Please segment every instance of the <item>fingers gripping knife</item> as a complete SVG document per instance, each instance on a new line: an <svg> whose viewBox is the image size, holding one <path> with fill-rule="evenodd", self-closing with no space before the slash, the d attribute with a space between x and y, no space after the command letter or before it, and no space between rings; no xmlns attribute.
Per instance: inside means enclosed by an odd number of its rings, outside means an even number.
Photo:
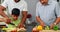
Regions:
<svg viewBox="0 0 60 32"><path fill-rule="evenodd" d="M26 32L26 29L24 28L18 28L17 31L18 32ZM11 22L10 24L15 26L16 28L17 26L13 23Z"/></svg>
<svg viewBox="0 0 60 32"><path fill-rule="evenodd" d="M16 27L18 27L13 23L11 22L10 24Z"/></svg>
<svg viewBox="0 0 60 32"><path fill-rule="evenodd" d="M7 24L4 22L0 22L0 28L7 28Z"/></svg>

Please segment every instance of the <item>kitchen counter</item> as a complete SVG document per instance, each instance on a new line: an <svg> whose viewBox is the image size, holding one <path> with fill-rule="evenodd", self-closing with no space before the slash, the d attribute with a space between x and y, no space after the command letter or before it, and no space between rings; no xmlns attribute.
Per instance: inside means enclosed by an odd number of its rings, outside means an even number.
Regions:
<svg viewBox="0 0 60 32"><path fill-rule="evenodd" d="M39 32L60 32L60 30L54 31L56 30L43 30Z"/></svg>

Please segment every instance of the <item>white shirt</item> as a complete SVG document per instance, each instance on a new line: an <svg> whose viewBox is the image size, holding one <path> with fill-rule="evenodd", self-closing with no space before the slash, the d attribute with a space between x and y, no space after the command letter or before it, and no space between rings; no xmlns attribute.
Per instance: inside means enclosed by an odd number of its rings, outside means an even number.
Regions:
<svg viewBox="0 0 60 32"><path fill-rule="evenodd" d="M20 16L22 11L27 11L27 3L23 0L22 0L19 2L17 3L13 1L15 0L4 0L4 1L1 5L6 8L8 7L8 12L7 10L8 15L11 15L11 12L13 8L17 8L20 9Z"/></svg>
<svg viewBox="0 0 60 32"><path fill-rule="evenodd" d="M51 1L47 3L49 4L45 6L40 3L40 2L37 3L36 10L36 16L39 16L41 19L45 24L50 26L50 24L54 22L56 19L56 17L60 17L60 14L59 7L58 3L54 1Z"/></svg>

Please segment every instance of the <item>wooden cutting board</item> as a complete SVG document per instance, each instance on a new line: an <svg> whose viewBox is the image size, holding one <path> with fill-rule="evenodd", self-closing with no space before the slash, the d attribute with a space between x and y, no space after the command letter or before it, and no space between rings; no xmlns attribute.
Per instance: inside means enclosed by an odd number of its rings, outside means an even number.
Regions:
<svg viewBox="0 0 60 32"><path fill-rule="evenodd" d="M20 28L5 28L3 29L7 32L10 32L16 29L17 29L17 32L26 32L26 29L22 28L18 29Z"/></svg>

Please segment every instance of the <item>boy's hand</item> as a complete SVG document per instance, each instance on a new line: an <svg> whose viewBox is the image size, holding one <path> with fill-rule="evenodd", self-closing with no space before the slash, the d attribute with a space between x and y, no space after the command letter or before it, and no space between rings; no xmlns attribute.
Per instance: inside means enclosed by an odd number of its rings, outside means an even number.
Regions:
<svg viewBox="0 0 60 32"><path fill-rule="evenodd" d="M7 21L5 21L7 24L11 23L11 19L7 18L4 19Z"/></svg>

